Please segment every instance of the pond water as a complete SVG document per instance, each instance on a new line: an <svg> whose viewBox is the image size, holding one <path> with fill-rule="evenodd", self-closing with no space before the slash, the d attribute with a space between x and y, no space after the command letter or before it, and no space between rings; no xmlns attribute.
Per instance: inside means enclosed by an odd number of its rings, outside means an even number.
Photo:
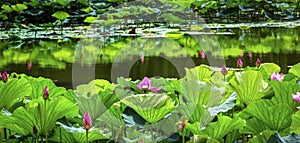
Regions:
<svg viewBox="0 0 300 143"><path fill-rule="evenodd" d="M119 72L128 72L125 74L134 79L140 79L145 76L159 76L173 78L178 78L184 75L184 67L191 67L202 64L213 65L215 62L206 58L211 56L220 63L224 58L227 67L233 68L237 68L236 61L241 56L244 66L255 66L255 60L259 57L262 62L273 62L277 64L282 68L282 72L286 73L290 66L300 62L300 35L299 28L253 28L242 30L238 29L213 29L214 31L223 32L230 32L235 34L229 35L212 35L203 39L196 36L185 36L177 39L161 38L155 38L113 37L105 42L95 39L64 39L60 40L38 39L25 40L13 43L7 40L1 40L0 45L0 71L23 73L37 77L41 76L53 79L58 84L72 89L72 72L76 77L87 78L76 83L86 82L94 78L100 78L115 81L116 76L123 75ZM201 59L201 54L202 49L207 56ZM74 73L74 67L77 67L78 72ZM33 65L27 69L30 62ZM141 61L141 57L144 57L144 62ZM205 42L210 43L205 45Z"/></svg>

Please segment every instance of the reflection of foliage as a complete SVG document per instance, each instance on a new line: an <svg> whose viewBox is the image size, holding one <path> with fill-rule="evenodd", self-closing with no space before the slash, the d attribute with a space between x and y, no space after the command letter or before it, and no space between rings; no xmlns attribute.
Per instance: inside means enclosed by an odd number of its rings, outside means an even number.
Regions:
<svg viewBox="0 0 300 143"><path fill-rule="evenodd" d="M8 64L23 64L30 61L37 63L43 67L49 66L64 69L67 63L74 63L75 50L76 48L76 61L89 64L98 63L110 63L129 59L135 57L140 57L143 51L144 56L157 56L161 54L165 55L167 57L183 57L189 55L193 57L198 57L198 51L203 50L206 54L210 52L214 56L222 56L221 52L217 52L219 43L225 58L229 56L238 56L243 52L261 53L265 54L270 53L277 53L295 51L299 52L300 46L298 43L299 39L294 29L285 29L287 30L278 29L274 30L262 29L259 31L254 33L254 35L248 35L247 31L243 31L245 35L243 40L239 40L239 34L233 35L217 35L217 39L202 35L197 37L197 36L184 35L175 39L161 38L157 39L137 38L133 40L133 37L122 38L112 37L114 42L102 42L101 40L93 39L82 39L78 42L75 40L64 40L60 43L54 40L48 40L38 42L28 41L20 45L16 45L6 40L1 41L0 46L2 50L2 54L0 56L0 67L3 67ZM240 31L233 31L237 33Z"/></svg>

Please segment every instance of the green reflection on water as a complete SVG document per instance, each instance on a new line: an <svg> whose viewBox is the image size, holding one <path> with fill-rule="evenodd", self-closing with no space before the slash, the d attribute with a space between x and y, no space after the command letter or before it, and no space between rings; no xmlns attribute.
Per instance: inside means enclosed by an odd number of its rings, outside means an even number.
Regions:
<svg viewBox="0 0 300 143"><path fill-rule="evenodd" d="M5 40L0 41L0 71L7 70L12 72L27 73L27 64L31 61L33 66L30 72L33 74L42 76L46 73L52 76L53 72L60 72L69 78L71 77L66 72L72 72L72 63L75 61L85 65L90 65L97 64L96 69L97 73L96 77L108 79L110 78L111 63L134 62L130 76L139 78L145 75L159 75L174 77L178 77L178 73L171 63L162 58L157 58L157 56L164 56L172 58L186 58L188 55L192 57L196 65L203 64L209 64L207 59L200 59L198 52L204 49L206 54L210 54L215 57L225 57L228 67L236 67L236 59L244 52L243 63L254 67L256 58L260 58L262 62L274 62L282 67L283 72L288 70L287 66L293 65L299 62L300 51L299 28L292 29L280 28L251 28L246 30L234 29L226 29L221 31L236 33L233 35L216 35L217 41L212 38L207 38L201 41L201 37L192 36L186 35L178 39L156 38L148 39L144 38L124 37L111 37L109 41L103 42L98 39L64 39L59 41L55 40L48 40L36 39L15 43ZM145 55L145 62L143 65L139 59L141 55ZM210 45L204 48L199 46L207 41ZM253 53L253 61L249 60L249 53ZM222 49L222 53L218 50L218 44ZM45 70L41 73L41 68Z"/></svg>

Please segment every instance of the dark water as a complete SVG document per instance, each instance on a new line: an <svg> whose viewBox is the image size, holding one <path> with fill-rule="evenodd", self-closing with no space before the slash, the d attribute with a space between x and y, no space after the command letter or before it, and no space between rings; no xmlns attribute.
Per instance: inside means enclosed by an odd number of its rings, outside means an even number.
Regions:
<svg viewBox="0 0 300 143"><path fill-rule="evenodd" d="M58 84L72 89L72 81L74 81L74 76L72 79L72 73L74 74L74 57L78 56L76 62L88 63L81 74L75 74L75 76L79 76L84 80L80 81L75 81L76 84L83 83L96 78L106 79L112 81L123 72L133 79L140 79L146 76L158 76L174 78L181 78L184 74L184 68L202 64L212 65L212 63L208 58L211 54L215 59L222 60L224 57L227 67L237 68L236 62L238 57L241 57L245 66L255 66L255 60L259 57L262 62L273 62L279 65L284 73L288 72L289 67L300 62L300 49L299 28L294 29L278 28L261 28L257 29L242 30L238 29L227 29L223 31L236 33L233 35L218 35L214 37L222 50L224 56L217 55L213 52L205 52L207 58L203 59L199 57L197 49L190 48L189 54L192 56L190 57L180 51L184 45L177 46L178 41L165 41L158 43L162 39L150 40L144 40L137 42L126 43L117 44L117 46L106 47L102 44L93 43L91 47L88 42L80 40L65 40L63 43L56 40L39 40L39 39L12 44L4 40L0 41L0 71L23 73L37 77L41 76L51 78ZM78 53L78 49L84 46L91 48L85 48L83 53ZM140 57L143 54L145 55L144 63L142 63ZM102 48L99 54L94 54L99 52L94 47L100 47ZM151 50L155 43L159 45L156 49ZM187 39L180 43L189 43L191 39ZM27 65L32 62L32 67L29 71ZM93 59L88 59L94 55L97 60L93 62ZM141 53L141 49L145 49L150 52ZM122 47L130 47L126 50L122 51ZM216 45L213 42L209 48L212 48ZM252 61L249 56L252 52ZM89 76L91 69L93 74ZM166 46L166 49L161 48ZM88 69L88 72L84 71Z"/></svg>

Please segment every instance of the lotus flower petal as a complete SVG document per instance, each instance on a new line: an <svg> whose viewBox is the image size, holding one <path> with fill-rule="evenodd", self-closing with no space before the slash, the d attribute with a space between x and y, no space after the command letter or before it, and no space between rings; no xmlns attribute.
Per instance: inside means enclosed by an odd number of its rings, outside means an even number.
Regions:
<svg viewBox="0 0 300 143"><path fill-rule="evenodd" d="M88 112L87 111L84 115L83 119L83 123L81 124L83 124L83 128L87 130L89 130L90 129L92 125L92 121L90 116Z"/></svg>

